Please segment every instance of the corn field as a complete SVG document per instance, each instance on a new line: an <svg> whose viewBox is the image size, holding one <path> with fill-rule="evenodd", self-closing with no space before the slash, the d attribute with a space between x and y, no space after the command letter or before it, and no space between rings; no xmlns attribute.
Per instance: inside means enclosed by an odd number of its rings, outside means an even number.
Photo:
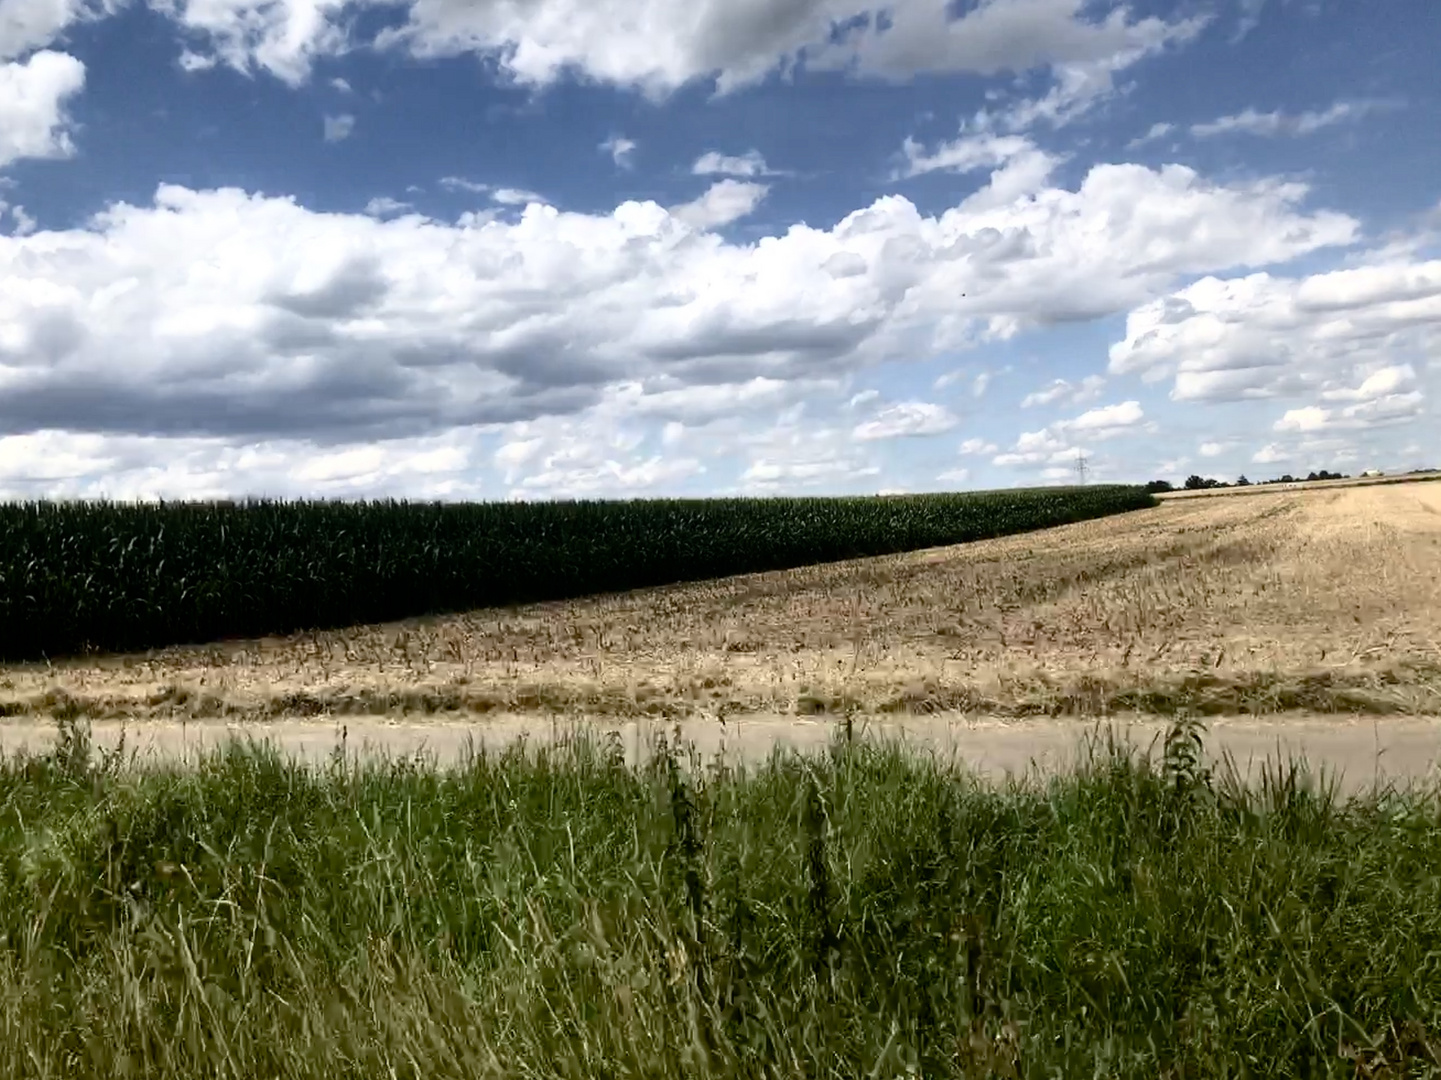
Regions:
<svg viewBox="0 0 1441 1080"><path fill-rule="evenodd" d="M182 503L38 502L0 506L0 659L18 661L285 633L620 591L975 541L1153 506L1154 498L1138 486L1095 487L879 497L468 503L270 501Z"/></svg>

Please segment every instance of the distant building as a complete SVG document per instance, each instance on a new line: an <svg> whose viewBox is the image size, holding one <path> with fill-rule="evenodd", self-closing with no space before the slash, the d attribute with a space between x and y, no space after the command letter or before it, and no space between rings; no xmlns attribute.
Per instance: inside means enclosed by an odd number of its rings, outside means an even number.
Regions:
<svg viewBox="0 0 1441 1080"><path fill-rule="evenodd" d="M1384 476L1384 474L1381 470L1375 469L1369 469L1362 473L1362 477L1377 477Z"/></svg>

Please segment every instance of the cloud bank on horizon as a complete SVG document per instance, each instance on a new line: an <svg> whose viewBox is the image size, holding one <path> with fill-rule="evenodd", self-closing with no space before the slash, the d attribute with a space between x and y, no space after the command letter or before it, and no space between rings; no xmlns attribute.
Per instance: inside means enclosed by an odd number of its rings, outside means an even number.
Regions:
<svg viewBox="0 0 1441 1080"><path fill-rule="evenodd" d="M1082 455L1094 481L1440 465L1436 401L1441 385L1441 155L1441 91L1432 69L1441 31L1429 0L1397 0L1384 21L1333 0L1120 3L1110 0L589 0L0 0L0 497L278 497L526 498L915 491L1071 482Z"/></svg>

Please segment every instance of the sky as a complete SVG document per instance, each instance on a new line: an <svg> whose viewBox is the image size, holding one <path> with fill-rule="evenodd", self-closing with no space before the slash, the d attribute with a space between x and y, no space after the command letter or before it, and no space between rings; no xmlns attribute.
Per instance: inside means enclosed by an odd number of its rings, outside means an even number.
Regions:
<svg viewBox="0 0 1441 1080"><path fill-rule="evenodd" d="M949 491L1076 482L1135 482L1441 466L1441 4L1434 0L830 0L0 0L0 497L545 499Z"/></svg>

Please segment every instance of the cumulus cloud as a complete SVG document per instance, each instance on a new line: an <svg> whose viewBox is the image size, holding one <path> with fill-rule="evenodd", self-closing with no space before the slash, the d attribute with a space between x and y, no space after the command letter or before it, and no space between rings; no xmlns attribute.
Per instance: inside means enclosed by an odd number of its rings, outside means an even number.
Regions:
<svg viewBox="0 0 1441 1080"><path fill-rule="evenodd" d="M1038 431L1022 433L1011 450L995 456L992 463L1002 466L1060 466L1074 463L1077 456L1087 453L1087 447L1081 444L1081 439L1104 441L1137 432L1145 415L1138 402L1133 400L1090 410L1072 419L1059 421Z"/></svg>
<svg viewBox="0 0 1441 1080"><path fill-rule="evenodd" d="M742 155L736 156L727 156L715 151L709 151L701 155L692 166L692 175L720 175L746 178L771 174L762 155L757 150L751 150Z"/></svg>
<svg viewBox="0 0 1441 1080"><path fill-rule="evenodd" d="M1174 286L1178 276L1291 257L1350 236L1350 219L1298 209L1302 188L1206 183L1187 170L1098 165L1075 191L1049 189L1010 207L922 214L905 198L886 197L824 229L798 225L755 243L731 243L649 202L625 202L608 214L568 213L532 203L508 222L472 215L452 225L425 218L312 213L291 199L161 185L149 207L117 203L80 228L0 239L0 430L269 440L307 438L322 444L417 437L463 425L505 423L581 413L622 382L659 380L670 389L838 379L869 365L961 348L1029 326L1124 310ZM841 452L853 443L849 424L837 436Z"/></svg>
<svg viewBox="0 0 1441 1080"><path fill-rule="evenodd" d="M752 213L769 190L767 185L726 179L714 184L695 200L671 208L670 212L673 217L698 229L710 229L728 224Z"/></svg>
<svg viewBox="0 0 1441 1080"><path fill-rule="evenodd" d="M426 57L472 54L492 60L506 77L521 85L546 86L570 73L660 97L697 78L714 76L722 93L756 82L773 71L789 72L798 62L819 69L845 69L864 76L899 79L921 72L963 72L989 75L1051 67L1058 73L1056 89L1029 108L1038 115L1060 118L1121 68L1197 31L1200 21L1136 17L1125 4L1084 0L983 0L959 16L947 0L901 0L886 7L883 23L872 0L797 0L781 5L710 0L629 0L625 1L537 0L522 4L479 4L464 0L401 0L405 23L384 29L368 42L348 36L357 13L380 5L378 0L152 0L152 5L174 18L200 48L241 71L267 70L293 85L305 80L316 58L369 44Z"/></svg>
<svg viewBox="0 0 1441 1080"><path fill-rule="evenodd" d="M785 489L816 489L840 490L880 475L880 468L858 447L851 431L809 414L805 400L783 410L773 423L758 430L740 429L735 436L735 445L747 462L737 490L744 493L765 494Z"/></svg>
<svg viewBox="0 0 1441 1080"><path fill-rule="evenodd" d="M853 436L861 441L936 435L953 429L959 422L958 418L943 406L932 403L911 401L893 404L884 408L872 419L857 425L853 430Z"/></svg>
<svg viewBox="0 0 1441 1080"><path fill-rule="evenodd" d="M119 499L261 497L326 497L495 498L500 490L486 483L478 433L462 430L414 438L321 446L304 440L281 439L242 444L215 437L166 437L88 433L49 429L0 437L0 498L114 498Z"/></svg>
<svg viewBox="0 0 1441 1080"><path fill-rule="evenodd" d="M86 68L79 60L65 53L47 50L32 54L25 61L0 64L0 168L24 158L56 158L69 156L74 151L65 104L83 88Z"/></svg>
<svg viewBox="0 0 1441 1080"><path fill-rule="evenodd" d="M902 153L908 163L892 175L897 179L916 176L935 171L970 172L982 169L992 169L989 181L969 197L964 206L973 210L1006 205L1042 190L1063 159L1039 149L1027 136L987 134L963 136L950 142L943 142L928 153L921 144L908 137L903 142Z"/></svg>
<svg viewBox="0 0 1441 1080"><path fill-rule="evenodd" d="M1272 442L1264 446L1252 455L1252 462L1259 464L1273 464L1291 461L1293 457L1292 453L1284 448L1280 444Z"/></svg>
<svg viewBox="0 0 1441 1080"><path fill-rule="evenodd" d="M1119 63L1116 58L1153 51L1174 39L1194 34L1196 27L1190 22L1169 23L1153 16L1134 19L1125 5L1108 4L1102 7L1079 0L985 0L956 19L952 6L940 0L914 0L895 5L884 28L873 18L854 24L846 35L807 58L814 66L846 68L883 76L903 77L922 72L966 72L989 75L1053 65L1064 70Z"/></svg>
<svg viewBox="0 0 1441 1080"><path fill-rule="evenodd" d="M1021 408L1027 408L1057 404L1081 404L1099 397L1106 381L1104 376L1092 375L1083 378L1079 384L1074 384L1068 380L1061 378L1053 379L1039 390L1026 395L1021 402Z"/></svg>
<svg viewBox="0 0 1441 1080"><path fill-rule="evenodd" d="M1356 388L1341 387L1323 391L1320 396L1325 400L1365 402L1413 391L1417 382L1416 370L1409 364L1383 366L1371 371Z"/></svg>
<svg viewBox="0 0 1441 1080"><path fill-rule="evenodd" d="M1247 134L1261 136L1304 136L1335 124L1358 119L1383 107L1383 103L1371 101L1339 101L1323 111L1307 111L1294 115L1289 115L1279 110L1265 113L1249 108L1238 114L1224 116L1210 122L1194 124L1190 127L1191 134L1202 139L1232 134Z"/></svg>
<svg viewBox="0 0 1441 1080"><path fill-rule="evenodd" d="M100 18L116 11L120 0L6 0L0 8L0 61L13 59L54 43L71 25Z"/></svg>
<svg viewBox="0 0 1441 1080"><path fill-rule="evenodd" d="M1328 426L1391 422L1415 414L1422 393L1416 372L1441 346L1441 261L1418 262L1405 259L1293 279L1260 273L1234 279L1206 277L1180 291L1145 304L1128 315L1126 338L1110 347L1110 370L1116 374L1138 374L1151 382L1173 377L1172 398L1182 402L1309 396L1318 401L1356 403L1342 410L1302 411L1287 424Z"/></svg>
<svg viewBox="0 0 1441 1080"><path fill-rule="evenodd" d="M1424 396L1420 391L1414 391L1381 395L1371 400L1337 409L1308 406L1287 411L1273 426L1277 432L1304 433L1340 430L1356 430L1408 422L1421 415Z"/></svg>
<svg viewBox="0 0 1441 1080"><path fill-rule="evenodd" d="M1144 416L1143 410L1137 401L1132 400L1087 411L1074 419L1054 425L1055 430L1071 433L1087 432L1097 438L1111 437L1139 424Z"/></svg>
<svg viewBox="0 0 1441 1080"><path fill-rule="evenodd" d="M996 444L979 437L973 437L965 440L960 444L959 453L963 455L983 455L995 453L998 448Z"/></svg>
<svg viewBox="0 0 1441 1080"><path fill-rule="evenodd" d="M296 87L307 81L316 58L343 53L350 45L342 19L347 10L367 6L344 0L149 0L150 7L174 20L196 47L185 52L193 58L192 67L212 66L217 61L245 74L264 71L290 85Z"/></svg>
<svg viewBox="0 0 1441 1080"><path fill-rule="evenodd" d="M643 452L644 435L618 418L612 408L602 406L579 418L546 418L510 425L499 448L494 453L494 464L501 470L510 497L580 498L606 494L654 493L658 489L673 487L706 471L704 465L694 457Z"/></svg>

